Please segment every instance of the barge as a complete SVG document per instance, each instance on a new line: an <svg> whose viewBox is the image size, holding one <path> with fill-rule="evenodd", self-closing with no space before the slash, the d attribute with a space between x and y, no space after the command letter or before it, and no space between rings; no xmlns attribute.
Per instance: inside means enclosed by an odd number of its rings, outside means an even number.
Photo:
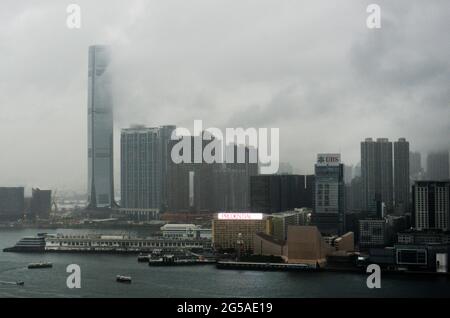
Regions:
<svg viewBox="0 0 450 318"><path fill-rule="evenodd" d="M149 267L150 266L176 266L199 265L214 264L217 262L214 260L204 259L200 258L184 257L177 257L174 255L164 255L164 256L157 258L150 258L148 262Z"/></svg>
<svg viewBox="0 0 450 318"><path fill-rule="evenodd" d="M300 264L278 263L269 263L247 262L225 261L219 261L215 266L219 269L225 269L252 270L275 271L318 271L319 269L318 265L308 264Z"/></svg>
<svg viewBox="0 0 450 318"><path fill-rule="evenodd" d="M40 262L36 263L31 263L28 265L28 269L32 269L47 268L51 268L53 267L52 263L46 262Z"/></svg>

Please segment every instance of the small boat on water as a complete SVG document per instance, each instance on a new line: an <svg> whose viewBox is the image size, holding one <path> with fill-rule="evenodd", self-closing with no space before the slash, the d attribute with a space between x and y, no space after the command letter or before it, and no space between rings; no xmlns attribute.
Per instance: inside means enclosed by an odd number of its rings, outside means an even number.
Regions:
<svg viewBox="0 0 450 318"><path fill-rule="evenodd" d="M14 285L23 286L24 284L24 282L22 281L17 281L13 282L7 281L0 281L0 284L5 285Z"/></svg>
<svg viewBox="0 0 450 318"><path fill-rule="evenodd" d="M40 262L36 263L31 263L28 265L28 269L46 268L52 268L52 263L46 262Z"/></svg>
<svg viewBox="0 0 450 318"><path fill-rule="evenodd" d="M127 276L117 275L116 277L116 281L118 282L127 283L131 283L132 280L131 277Z"/></svg>
<svg viewBox="0 0 450 318"><path fill-rule="evenodd" d="M150 258L150 255L145 255L141 254L139 255L138 256L138 262L148 262Z"/></svg>

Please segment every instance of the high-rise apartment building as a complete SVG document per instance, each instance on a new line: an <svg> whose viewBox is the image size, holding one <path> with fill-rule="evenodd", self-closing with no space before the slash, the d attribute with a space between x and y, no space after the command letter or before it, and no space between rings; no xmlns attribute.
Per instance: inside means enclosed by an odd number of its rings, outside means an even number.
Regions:
<svg viewBox="0 0 450 318"><path fill-rule="evenodd" d="M444 181L450 179L449 168L449 151L442 151L440 152L433 152L428 154L427 159L427 170L426 172L427 180L438 181Z"/></svg>
<svg viewBox="0 0 450 318"><path fill-rule="evenodd" d="M121 133L121 208L151 208L160 209L161 200L161 180L161 174L159 128L148 128L140 126L136 126L128 129L123 129Z"/></svg>
<svg viewBox="0 0 450 318"><path fill-rule="evenodd" d="M418 230L433 229L438 229L446 231L449 230L449 221L450 183L449 181L417 181L413 187L413 203L414 207L413 216L414 227Z"/></svg>
<svg viewBox="0 0 450 318"><path fill-rule="evenodd" d="M258 163L250 161L252 151L256 151L256 149L240 145L228 145L224 147L224 151L234 150L234 159L229 162L218 162L208 163L203 160L200 162L194 162L194 145L198 142L202 150L215 139L206 140L199 136L190 136L191 152L190 162L175 163L170 160L168 166L167 196L168 200L168 211L173 212L183 212L194 211L199 212L234 211L250 210L250 177L258 173ZM168 149L169 157L173 147L180 141L176 140L170 140ZM243 162L238 162L238 151L242 151Z"/></svg>
<svg viewBox="0 0 450 318"><path fill-rule="evenodd" d="M410 199L410 183L409 174L410 170L409 165L409 142L404 138L399 138L399 140L394 143L394 196L395 208L396 212L401 214L409 211Z"/></svg>
<svg viewBox="0 0 450 318"><path fill-rule="evenodd" d="M160 153L160 182L161 210L163 211L167 210L168 206L168 196L167 192L168 184L168 180L169 176L168 171L171 160L169 150L169 145L171 138L173 132L175 131L176 127L175 125L164 125L159 128Z"/></svg>
<svg viewBox="0 0 450 318"><path fill-rule="evenodd" d="M113 107L111 85L111 77L109 68L110 60L110 49L106 46L95 45L89 47L88 96L88 199L90 208L97 208L112 207L116 205L114 198L113 157Z"/></svg>
<svg viewBox="0 0 450 318"><path fill-rule="evenodd" d="M377 212L382 201L386 206L389 212L393 209L393 168L392 143L386 138L379 138L375 141L371 138L366 138L365 141L361 142L361 174L363 186L363 203L366 210L370 212Z"/></svg>

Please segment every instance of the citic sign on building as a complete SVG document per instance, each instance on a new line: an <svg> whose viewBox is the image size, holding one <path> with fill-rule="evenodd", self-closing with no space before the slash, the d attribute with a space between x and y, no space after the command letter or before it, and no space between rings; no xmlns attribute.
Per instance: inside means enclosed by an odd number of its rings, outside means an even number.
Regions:
<svg viewBox="0 0 450 318"><path fill-rule="evenodd" d="M263 214L261 213L218 213L218 219L221 220L262 220L263 218Z"/></svg>
<svg viewBox="0 0 450 318"><path fill-rule="evenodd" d="M335 166L340 164L340 154L318 154L317 157L317 165L322 166Z"/></svg>

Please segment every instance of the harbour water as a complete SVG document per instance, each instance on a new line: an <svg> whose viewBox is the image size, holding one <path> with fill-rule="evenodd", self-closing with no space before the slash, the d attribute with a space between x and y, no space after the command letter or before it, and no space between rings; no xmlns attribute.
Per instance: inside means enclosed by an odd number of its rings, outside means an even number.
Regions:
<svg viewBox="0 0 450 318"><path fill-rule="evenodd" d="M450 280L443 277L410 277L381 275L381 289L369 289L366 284L367 276L354 273L310 272L269 272L238 270L217 270L214 265L163 267L150 267L145 263L138 263L135 255L119 255L47 253L42 254L22 253L5 253L0 251L0 297L174 297L192 298L203 297L375 297L450 297ZM22 237L45 231L37 229L0 229L0 250L12 246ZM70 264L78 264L81 269L81 289L69 289L66 284L67 277L66 268ZM41 261L53 263L53 268L27 270L28 263ZM116 275L132 276L132 284L116 283ZM92 233L94 230L66 230L46 231L50 233ZM25 286L17 286L6 282L23 281ZM118 233L118 230L105 231L101 233ZM145 233L134 232L133 235L145 236Z"/></svg>

